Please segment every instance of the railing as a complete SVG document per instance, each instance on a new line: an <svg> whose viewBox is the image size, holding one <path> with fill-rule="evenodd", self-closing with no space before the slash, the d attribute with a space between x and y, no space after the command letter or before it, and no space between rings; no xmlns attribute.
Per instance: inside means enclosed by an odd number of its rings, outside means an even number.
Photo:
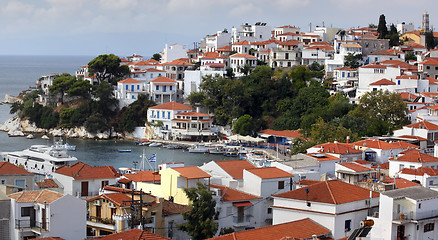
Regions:
<svg viewBox="0 0 438 240"><path fill-rule="evenodd" d="M245 215L240 217L238 216L233 216L233 223L249 223L251 220L252 216L250 215Z"/></svg>
<svg viewBox="0 0 438 240"><path fill-rule="evenodd" d="M76 192L76 197L81 198L88 198L96 196L100 195L99 194L98 190L97 192L89 192L85 193L88 195L82 195L82 192Z"/></svg>
<svg viewBox="0 0 438 240"><path fill-rule="evenodd" d="M87 220L93 222L105 224L115 225L115 221L111 219L107 218L103 218L91 216L87 216Z"/></svg>
<svg viewBox="0 0 438 240"><path fill-rule="evenodd" d="M49 231L49 222L47 222L44 224L43 222L35 221L35 222L28 220L23 220L15 219L15 228L18 229L25 229L27 228L35 230L39 230L39 232L45 232Z"/></svg>
<svg viewBox="0 0 438 240"><path fill-rule="evenodd" d="M431 210L427 211L423 211L419 212L411 211L398 213L394 213L393 216L393 220L407 221L414 220L420 220L432 218L438 218L438 210Z"/></svg>

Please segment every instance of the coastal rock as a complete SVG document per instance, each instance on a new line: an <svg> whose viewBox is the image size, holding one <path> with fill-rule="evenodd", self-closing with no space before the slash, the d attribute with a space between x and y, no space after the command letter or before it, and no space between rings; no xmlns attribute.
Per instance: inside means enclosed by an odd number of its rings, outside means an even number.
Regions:
<svg viewBox="0 0 438 240"><path fill-rule="evenodd" d="M62 137L64 135L62 129L53 129L49 131L49 134L56 137Z"/></svg>
<svg viewBox="0 0 438 240"><path fill-rule="evenodd" d="M15 130L21 128L20 121L18 117L14 117L9 119L4 123L5 124L0 125L0 130L8 132L8 131Z"/></svg>
<svg viewBox="0 0 438 240"><path fill-rule="evenodd" d="M25 120L20 122L21 128L22 128L24 132L41 133L47 132L45 131L47 130L40 128L38 128L35 123L31 123L29 120Z"/></svg>
<svg viewBox="0 0 438 240"><path fill-rule="evenodd" d="M20 101L22 100L17 97L7 94L6 93L4 100L1 102L7 104L12 104L18 101Z"/></svg>

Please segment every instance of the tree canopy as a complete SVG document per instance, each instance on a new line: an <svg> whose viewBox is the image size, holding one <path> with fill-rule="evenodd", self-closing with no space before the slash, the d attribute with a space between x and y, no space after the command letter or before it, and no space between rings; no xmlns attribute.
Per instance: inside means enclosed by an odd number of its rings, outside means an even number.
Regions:
<svg viewBox="0 0 438 240"><path fill-rule="evenodd" d="M387 36L388 32L388 28L387 30L385 15L383 14L381 14L379 18L379 22L378 24L377 31L379 34L379 39L383 39Z"/></svg>
<svg viewBox="0 0 438 240"><path fill-rule="evenodd" d="M120 65L120 58L113 54L103 54L95 58L88 63L88 67L90 75L95 75L99 83L106 81L111 82L109 83L115 84L122 77L130 73L129 68L125 65Z"/></svg>
<svg viewBox="0 0 438 240"><path fill-rule="evenodd" d="M213 237L216 233L218 229L218 223L213 219L216 215L215 207L216 203L213 199L211 193L205 185L200 182L197 182L197 187L192 187L184 190L184 191L191 202L190 206L192 206L192 210L183 214L183 218L186 222L178 226L178 230L179 229L186 232L195 240L200 240L209 238Z"/></svg>

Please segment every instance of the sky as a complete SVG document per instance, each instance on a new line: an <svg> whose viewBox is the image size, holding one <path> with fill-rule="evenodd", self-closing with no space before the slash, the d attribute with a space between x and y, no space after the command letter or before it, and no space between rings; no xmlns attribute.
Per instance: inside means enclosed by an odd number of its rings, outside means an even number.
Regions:
<svg viewBox="0 0 438 240"><path fill-rule="evenodd" d="M91 56L113 53L121 57L136 54L150 56L162 50L166 44L177 43L190 46L199 41L208 34L213 34L220 30L229 29L248 23L265 22L269 26L274 27L289 25L300 27L302 32L308 32L310 27L321 26L347 28L368 26L371 22L377 25L380 14L385 14L387 23L413 23L417 29L421 25L421 17L424 11L428 11L430 15L430 25L438 27L438 14L434 14L433 9L437 9L438 1L433 0L281 0L103 0L0 0L0 55L82 55Z"/></svg>

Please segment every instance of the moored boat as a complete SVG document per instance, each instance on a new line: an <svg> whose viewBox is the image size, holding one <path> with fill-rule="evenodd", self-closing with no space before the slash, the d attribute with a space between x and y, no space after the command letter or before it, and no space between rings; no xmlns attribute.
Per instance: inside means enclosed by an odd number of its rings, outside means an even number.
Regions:
<svg viewBox="0 0 438 240"><path fill-rule="evenodd" d="M191 153L206 153L210 151L208 150L214 150L214 147L207 146L204 144L197 144L193 146L189 148L188 147L188 151Z"/></svg>
<svg viewBox="0 0 438 240"><path fill-rule="evenodd" d="M161 147L162 145L162 143L158 142L153 143L149 144L149 147Z"/></svg>

